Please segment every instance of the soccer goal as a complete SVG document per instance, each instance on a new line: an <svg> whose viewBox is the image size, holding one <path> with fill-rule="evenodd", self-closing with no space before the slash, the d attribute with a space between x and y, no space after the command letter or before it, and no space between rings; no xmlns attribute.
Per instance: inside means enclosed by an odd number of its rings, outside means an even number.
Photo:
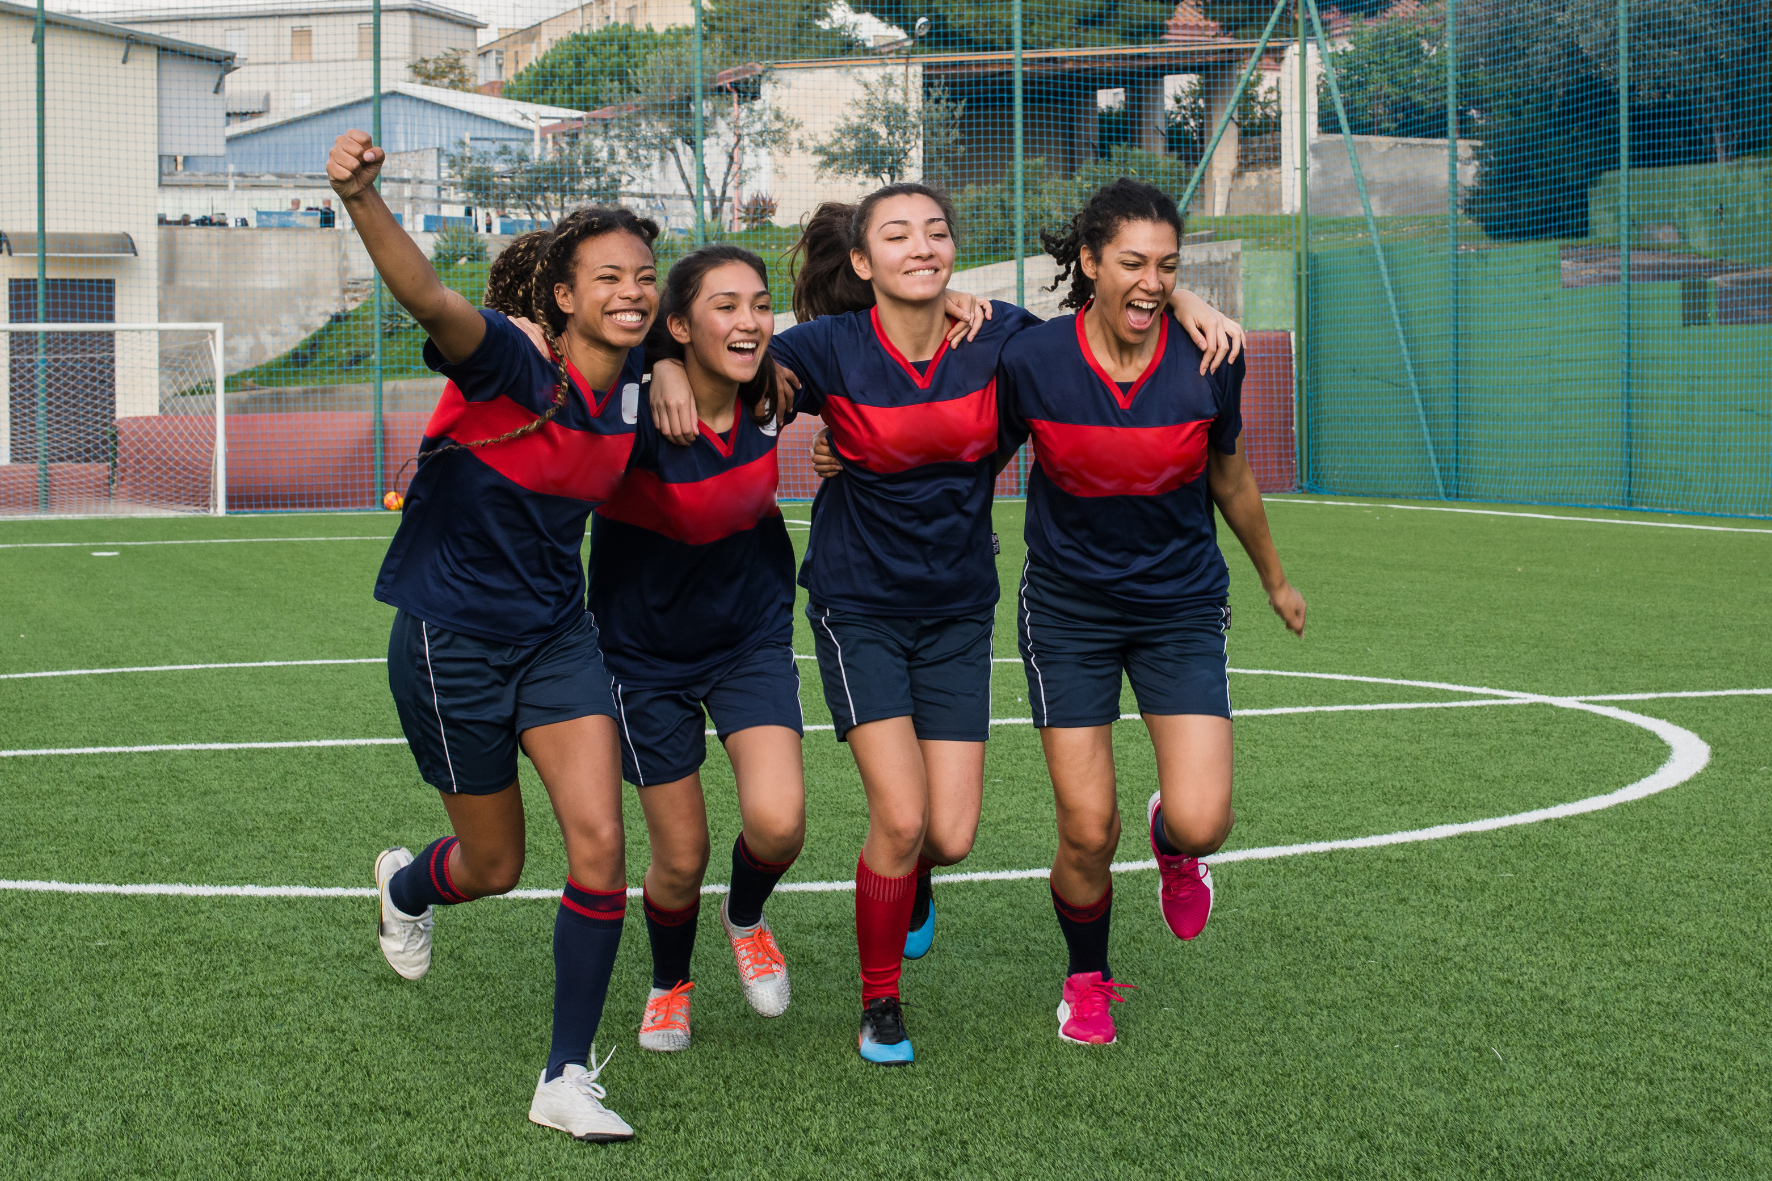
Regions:
<svg viewBox="0 0 1772 1181"><path fill-rule="evenodd" d="M216 396L225 383L222 323L0 323L5 345L0 354L8 397L0 414L0 515L53 515L223 513L227 511L226 429L225 400Z"/></svg>

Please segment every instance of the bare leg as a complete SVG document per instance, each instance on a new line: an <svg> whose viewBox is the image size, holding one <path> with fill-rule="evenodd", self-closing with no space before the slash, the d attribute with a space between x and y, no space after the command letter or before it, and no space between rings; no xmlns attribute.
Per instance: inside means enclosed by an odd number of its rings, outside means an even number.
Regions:
<svg viewBox="0 0 1772 1181"><path fill-rule="evenodd" d="M565 842L570 878L586 889L598 891L625 890L626 880L618 738L614 720L600 714L527 729L521 736L522 745L544 782Z"/></svg>
<svg viewBox="0 0 1772 1181"><path fill-rule="evenodd" d="M860 771L869 804L869 828L862 855L873 872L885 877L900 877L912 873L923 842L929 814L929 789L923 755L909 715L866 723L851 729L846 735Z"/></svg>
<svg viewBox="0 0 1772 1181"><path fill-rule="evenodd" d="M454 887L471 898L508 893L518 883L525 860L525 819L518 784L514 781L509 787L491 795L440 793L458 843L450 850L447 869Z"/></svg>
<svg viewBox="0 0 1772 1181"><path fill-rule="evenodd" d="M800 735L783 726L757 726L729 734L724 744L734 769L745 843L757 857L774 864L795 860L803 846L805 831L805 794Z"/></svg>
<svg viewBox="0 0 1772 1181"><path fill-rule="evenodd" d="M956 864L968 855L974 843L981 817L985 744L981 742L919 740L929 799L927 828L920 853L932 863L943 866Z"/></svg>
<svg viewBox="0 0 1772 1181"><path fill-rule="evenodd" d="M679 780L638 790L647 826L652 857L643 881L646 893L658 906L671 911L689 907L697 897L705 875L710 853L707 815L698 772Z"/></svg>
<svg viewBox="0 0 1772 1181"><path fill-rule="evenodd" d="M1142 715L1155 747L1166 839L1183 854L1199 857L1217 851L1228 837L1235 820L1231 805L1232 783L1232 728L1230 719L1207 715Z"/></svg>
<svg viewBox="0 0 1772 1181"><path fill-rule="evenodd" d="M1058 847L1051 872L1051 886L1062 898L1077 906L1086 906L1099 900L1108 890L1111 880L1110 866L1119 841L1121 826L1117 802L1111 725L1073 728L1046 727L1039 731L1054 789L1057 812Z"/></svg>

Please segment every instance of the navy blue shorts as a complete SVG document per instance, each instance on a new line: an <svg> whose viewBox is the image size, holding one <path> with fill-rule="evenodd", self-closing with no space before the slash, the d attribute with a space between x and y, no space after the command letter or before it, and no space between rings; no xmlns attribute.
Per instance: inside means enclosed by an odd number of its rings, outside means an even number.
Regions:
<svg viewBox="0 0 1772 1181"><path fill-rule="evenodd" d="M1208 604L1167 619L1154 619L1125 612L1064 575L1029 561L1024 567L1018 602L1018 638L1036 727L1092 727L1119 720L1122 673L1130 680L1141 713L1160 715L1208 715L1230 718L1226 638L1231 619L1228 604Z"/></svg>
<svg viewBox="0 0 1772 1181"><path fill-rule="evenodd" d="M824 692L840 742L852 727L887 718L911 716L919 740L986 741L989 731L993 611L943 618L901 618L836 611L809 603L807 614L812 623Z"/></svg>
<svg viewBox="0 0 1772 1181"><path fill-rule="evenodd" d="M506 645L435 627L402 611L397 611L390 636L388 663L389 681L403 730L423 778L442 792L492 795L516 782L520 733L533 727L594 715L614 716L616 712L595 629L588 613L550 639L534 646Z"/></svg>
<svg viewBox="0 0 1772 1181"><path fill-rule="evenodd" d="M618 680L613 682L625 780L640 787L677 781L696 771L706 759L704 707L722 743L730 734L756 726L775 725L803 733L799 675L790 644L769 642L747 650L705 680L695 684L663 688L626 685Z"/></svg>

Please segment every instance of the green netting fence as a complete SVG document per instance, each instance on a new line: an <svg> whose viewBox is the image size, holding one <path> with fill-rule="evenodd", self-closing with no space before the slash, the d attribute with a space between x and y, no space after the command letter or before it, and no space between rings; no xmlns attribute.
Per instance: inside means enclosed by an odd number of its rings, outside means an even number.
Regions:
<svg viewBox="0 0 1772 1181"><path fill-rule="evenodd" d="M73 14L0 2L8 66L0 122L15 165L0 182L0 267L7 275L5 412L0 415L0 514L373 508L397 481L442 383L422 365L419 329L384 293L322 173L327 146L346 127L370 129L390 152L381 192L451 285L477 301L491 260L515 238L588 201L621 201L663 224L661 264L706 239L750 244L770 261L778 308L789 306L788 252L801 219L822 200L851 199L890 179L924 179L949 189L961 215L957 287L1057 313L1040 239L1106 179L1136 174L1173 192L1190 214L1180 279L1251 329L1247 441L1264 489L1772 516L1772 209L1772 8L1685 0L1343 0L1028 0L944 8L907 0L602 0L557 10L531 0L315 0L179 10L102 0ZM802 422L784 452L783 496L811 495Z"/></svg>

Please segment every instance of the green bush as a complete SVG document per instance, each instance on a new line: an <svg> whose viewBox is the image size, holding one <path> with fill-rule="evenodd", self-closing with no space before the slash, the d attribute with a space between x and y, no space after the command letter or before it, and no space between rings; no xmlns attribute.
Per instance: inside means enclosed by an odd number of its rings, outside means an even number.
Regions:
<svg viewBox="0 0 1772 1181"><path fill-rule="evenodd" d="M489 259L487 245L482 236L462 227L450 226L437 234L433 245L432 262L438 266L450 265L465 261L470 263L485 262Z"/></svg>

